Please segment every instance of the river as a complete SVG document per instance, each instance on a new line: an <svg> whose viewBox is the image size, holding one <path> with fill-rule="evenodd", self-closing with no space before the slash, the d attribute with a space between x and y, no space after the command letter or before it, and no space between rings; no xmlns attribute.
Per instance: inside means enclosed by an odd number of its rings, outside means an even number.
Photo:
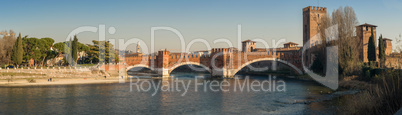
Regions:
<svg viewBox="0 0 402 115"><path fill-rule="evenodd" d="M308 104L302 103L305 101L318 99L326 95L330 90L312 81L307 81L292 79L282 76L250 76L237 79L203 79L204 74L184 73L173 74L173 81L168 79L131 79L134 81L125 83L105 84L71 85L4 88L0 88L0 114L105 114L302 114L333 113L336 111L330 107L333 105ZM240 85L249 83L250 85L254 82L259 82L266 85L257 86L247 92L247 86L240 92ZM266 91L270 87L276 87L276 90ZM223 87L215 84L225 84ZM155 88L151 83L155 83Z"/></svg>

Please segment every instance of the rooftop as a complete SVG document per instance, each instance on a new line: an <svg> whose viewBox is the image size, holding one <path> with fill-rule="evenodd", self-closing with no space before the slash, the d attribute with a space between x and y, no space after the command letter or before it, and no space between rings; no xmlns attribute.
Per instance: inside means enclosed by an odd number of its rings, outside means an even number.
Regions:
<svg viewBox="0 0 402 115"><path fill-rule="evenodd" d="M387 40L392 41L392 39L387 38L383 38L383 40Z"/></svg>
<svg viewBox="0 0 402 115"><path fill-rule="evenodd" d="M297 43L291 42L287 42L289 43L285 43L284 45L293 44L299 45Z"/></svg>
<svg viewBox="0 0 402 115"><path fill-rule="evenodd" d="M255 44L255 41L247 40L243 41L242 42L242 43L247 42L254 42Z"/></svg>
<svg viewBox="0 0 402 115"><path fill-rule="evenodd" d="M365 24L360 25L357 27L363 26L374 27L378 27L375 25L369 24L365 23Z"/></svg>

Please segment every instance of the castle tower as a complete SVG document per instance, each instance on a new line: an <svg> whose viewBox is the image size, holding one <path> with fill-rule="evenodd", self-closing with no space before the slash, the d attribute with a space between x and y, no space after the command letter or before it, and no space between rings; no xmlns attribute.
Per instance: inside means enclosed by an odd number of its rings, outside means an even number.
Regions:
<svg viewBox="0 0 402 115"><path fill-rule="evenodd" d="M232 53L232 52L231 48L214 48L212 49L211 50L211 57L214 58L214 67L211 62L211 66L212 68L211 71L212 71L211 74L213 76L226 76L230 75L230 72L228 70L232 69L232 65L230 59L230 53ZM220 69L217 69L218 68Z"/></svg>
<svg viewBox="0 0 402 115"><path fill-rule="evenodd" d="M250 40L246 40L242 42L242 52L246 53L249 52L253 52L256 46L256 42Z"/></svg>
<svg viewBox="0 0 402 115"><path fill-rule="evenodd" d="M373 31L374 41L376 45L377 48L376 40L377 42L376 33L376 27L378 26L374 25L373 25L365 23L365 24L360 25L356 27L356 33L357 37L361 40L362 46L363 47L361 51L359 52L360 54L360 60L361 58L363 62L368 62L367 53L368 49L368 45L369 39L371 35L372 30ZM370 29L373 28L373 30Z"/></svg>
<svg viewBox="0 0 402 115"><path fill-rule="evenodd" d="M158 51L157 61L158 61L157 67L160 68L168 68L169 66L169 60L170 52L165 49L165 50Z"/></svg>
<svg viewBox="0 0 402 115"><path fill-rule="evenodd" d="M160 76L161 75L164 77L169 77L169 64L170 52L165 49L165 50L158 51L157 60L157 74L158 72Z"/></svg>
<svg viewBox="0 0 402 115"><path fill-rule="evenodd" d="M308 6L308 7L303 8L303 45L306 45L307 40L308 41L316 35L318 34L318 29L319 25L321 22L322 18L327 16L327 8L323 7ZM307 45L313 46L315 43L315 41L310 41L310 44Z"/></svg>
<svg viewBox="0 0 402 115"><path fill-rule="evenodd" d="M140 42L137 42L136 53L141 53L140 44Z"/></svg>
<svg viewBox="0 0 402 115"><path fill-rule="evenodd" d="M383 38L383 40L385 51L385 55L390 55L392 52L392 40L387 38Z"/></svg>

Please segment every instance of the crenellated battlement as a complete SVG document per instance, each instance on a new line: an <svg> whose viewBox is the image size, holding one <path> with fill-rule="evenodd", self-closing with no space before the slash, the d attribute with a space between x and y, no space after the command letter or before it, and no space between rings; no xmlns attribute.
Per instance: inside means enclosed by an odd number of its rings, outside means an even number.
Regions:
<svg viewBox="0 0 402 115"><path fill-rule="evenodd" d="M224 48L213 48L209 50L196 51L192 52L177 52L173 51L171 52L166 49L159 50L158 52L151 54L143 54L137 53L126 55L125 56L126 65L128 66L126 70L136 67L146 67L157 73L159 75L163 77L170 77L171 72L177 68L184 65L193 65L201 67L210 72L211 76L232 77L243 68L253 63L264 61L268 61L279 62L288 66L298 74L303 74L303 70L300 47L295 47L298 45L293 45L292 47L280 48L256 48L255 42L250 40L244 40L242 44L241 50L234 47ZM320 22L321 18L327 16L327 8L314 6L309 6L304 8L303 9L303 43L311 38L317 32L317 28ZM274 65L275 63L270 64L257 64L263 66Z"/></svg>
<svg viewBox="0 0 402 115"><path fill-rule="evenodd" d="M131 55L125 58L125 62L129 67L125 70L135 67L144 67L153 68L160 75L165 77L169 77L170 73L175 69L183 65L197 65L205 68L214 76L221 76L228 77L233 76L245 66L255 62L262 61L278 61L290 66L293 69L299 74L302 74L301 67L300 59L297 52L278 52L269 50L262 52L240 52L233 48L215 48L210 50L212 53L203 54L197 53L172 53L166 50L158 51L158 55L153 56L151 55L144 55L140 56L136 55ZM222 68L222 71L214 68ZM218 53L224 53L222 55Z"/></svg>
<svg viewBox="0 0 402 115"><path fill-rule="evenodd" d="M170 54L170 59L177 59L184 58L182 59L189 58L209 58L210 56L210 54L183 54L177 53L179 54L176 53L172 53L174 54Z"/></svg>
<svg viewBox="0 0 402 115"><path fill-rule="evenodd" d="M230 48L214 48L210 50L213 52L233 52L231 50L233 49Z"/></svg>
<svg viewBox="0 0 402 115"><path fill-rule="evenodd" d="M158 51L158 55L169 55L170 53L171 52L166 50L166 49L164 50Z"/></svg>
<svg viewBox="0 0 402 115"><path fill-rule="evenodd" d="M327 8L325 7L319 7L313 6L309 6L304 8L303 7L303 12L310 11L315 11L326 12L327 10Z"/></svg>

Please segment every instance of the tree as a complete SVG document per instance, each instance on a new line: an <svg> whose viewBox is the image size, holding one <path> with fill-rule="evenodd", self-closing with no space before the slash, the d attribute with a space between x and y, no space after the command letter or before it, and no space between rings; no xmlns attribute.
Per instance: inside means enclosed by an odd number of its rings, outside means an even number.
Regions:
<svg viewBox="0 0 402 115"><path fill-rule="evenodd" d="M55 41L51 38L41 38L40 41L39 40L41 46L40 49L42 52L41 59L42 57L41 65L44 66L44 64L47 60L56 57L52 54L54 53L50 53L53 51L49 48L51 48L54 42Z"/></svg>
<svg viewBox="0 0 402 115"><path fill-rule="evenodd" d="M9 64L14 62L11 59L13 54L12 51L13 47L15 43L16 39L14 31L10 30L8 31L10 32L4 31L2 32L5 33L1 39L0 40L0 64Z"/></svg>
<svg viewBox="0 0 402 115"><path fill-rule="evenodd" d="M22 62L23 56L24 51L23 53L23 44L22 44L23 42L21 37L21 33L20 33L15 44L13 48L13 56L12 58L15 64L15 65L19 66Z"/></svg>
<svg viewBox="0 0 402 115"><path fill-rule="evenodd" d="M59 42L54 44L53 47L55 50L56 51L59 53L64 54L68 54L72 52L72 47L68 46L73 43L69 43L72 41L67 41L65 42ZM81 51L88 52L89 52L90 48L88 46L77 41L78 45L77 50L78 48L78 52L83 52ZM76 59L76 63L80 62L81 62L81 63L85 61L83 60L78 60L78 62L77 61ZM73 55L74 54L70 55L73 56ZM68 58L70 57L65 57ZM87 59L89 58L84 58Z"/></svg>
<svg viewBox="0 0 402 115"><path fill-rule="evenodd" d="M28 63L30 59L31 59L35 60L35 63L39 62L37 60L41 60L41 58L40 58L42 54L39 47L40 47L39 40L38 38L28 38L27 36L23 38L24 46L23 48L24 50L23 62Z"/></svg>
<svg viewBox="0 0 402 115"><path fill-rule="evenodd" d="M53 46L53 48L59 52L62 52L60 53L65 54L64 50L66 50L63 48L67 47L66 44L67 46L67 42L58 42L59 43L55 43ZM78 43L78 52L84 51L87 52L90 50L88 46L79 42Z"/></svg>
<svg viewBox="0 0 402 115"><path fill-rule="evenodd" d="M64 50L66 43L67 42L57 42L59 43L55 43L53 46L54 49L59 52L63 54L65 53Z"/></svg>
<svg viewBox="0 0 402 115"><path fill-rule="evenodd" d="M65 58L64 57L66 63L64 64L70 64L71 65L73 61L72 56L72 40L71 37L69 41L66 41L66 45L65 46L67 47L64 48L64 52L67 54Z"/></svg>
<svg viewBox="0 0 402 115"><path fill-rule="evenodd" d="M78 50L79 52L83 51L88 52L90 50L88 46L79 42L78 43Z"/></svg>
<svg viewBox="0 0 402 115"><path fill-rule="evenodd" d="M382 35L380 35L378 44L379 50L379 57L378 55L381 65L382 65L385 60L385 49L382 37Z"/></svg>
<svg viewBox="0 0 402 115"><path fill-rule="evenodd" d="M115 52L113 44L112 44L108 41L98 41L94 40L92 41L94 45L87 44L90 50L89 49L88 54L90 57L91 63L116 63L119 61L118 57L117 52Z"/></svg>
<svg viewBox="0 0 402 115"><path fill-rule="evenodd" d="M326 16L322 16L319 25L317 32L319 33L320 40L322 45L316 46L315 52L317 59L321 60L323 67L326 67L326 62L327 58L331 58L332 57L326 54L334 54L330 52L327 53L326 48L328 46L338 46L338 54L339 72L344 75L359 75L361 72L362 62L357 52L361 51L362 46L360 39L356 38L355 31L356 31L356 27L359 23L357 17L353 8L348 6L345 7L341 7L333 11L331 15ZM330 69L332 68L324 68L324 70Z"/></svg>
<svg viewBox="0 0 402 115"><path fill-rule="evenodd" d="M367 57L369 61L376 61L376 49L374 37L373 31L373 27L371 27L371 35L369 39L368 46Z"/></svg>
<svg viewBox="0 0 402 115"><path fill-rule="evenodd" d="M51 59L53 57L54 59L54 55L48 55L50 51L51 52L52 52L50 48L53 45L54 41L52 38L40 38L42 39L34 38L27 38L27 36L23 38L24 46L24 53L25 53L23 57L24 62L29 62L30 58L31 59L35 60L35 64L39 64L43 66L47 59Z"/></svg>
<svg viewBox="0 0 402 115"><path fill-rule="evenodd" d="M73 64L74 66L77 62L78 56L78 40L76 35L75 34L72 44L72 52Z"/></svg>

